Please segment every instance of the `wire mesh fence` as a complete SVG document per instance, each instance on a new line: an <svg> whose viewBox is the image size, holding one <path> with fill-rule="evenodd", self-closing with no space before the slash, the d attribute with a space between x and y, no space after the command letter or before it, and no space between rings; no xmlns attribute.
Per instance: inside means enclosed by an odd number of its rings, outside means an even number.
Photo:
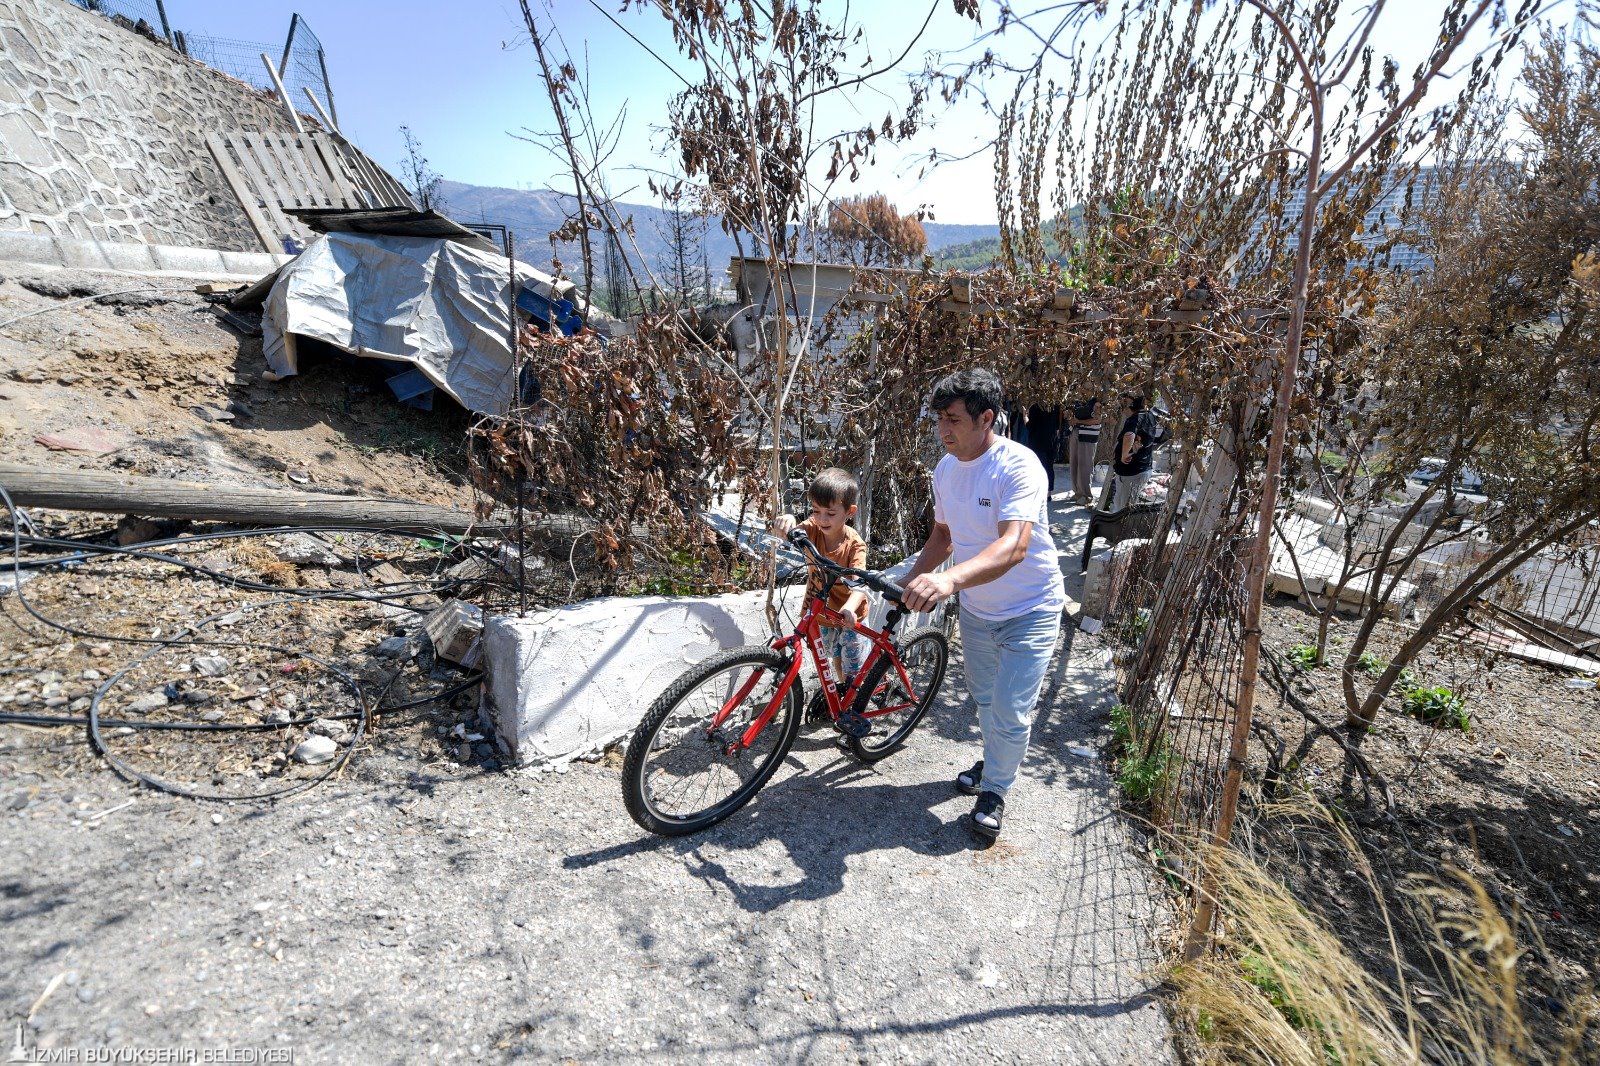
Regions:
<svg viewBox="0 0 1600 1066"><path fill-rule="evenodd" d="M291 104L302 110L314 106L305 98L308 92L334 123L337 119L322 45L303 17L295 13L292 17L285 44L280 48L273 45L181 32L176 35L179 45L190 57L266 92L277 92L277 87L261 58L264 53L272 60Z"/></svg>
<svg viewBox="0 0 1600 1066"><path fill-rule="evenodd" d="M93 13L100 14L115 21L124 22L133 30L141 21L153 32L171 41L172 33L162 0L69 0L76 6Z"/></svg>
<svg viewBox="0 0 1600 1066"><path fill-rule="evenodd" d="M185 55L265 92L277 93L277 86L262 60L263 53L271 60L291 104L301 111L325 111L324 124L338 124L323 45L304 18L297 13L292 16L285 42L281 46L188 32L171 26L162 0L71 0L77 7L102 15L135 31L143 28L152 36L162 38Z"/></svg>

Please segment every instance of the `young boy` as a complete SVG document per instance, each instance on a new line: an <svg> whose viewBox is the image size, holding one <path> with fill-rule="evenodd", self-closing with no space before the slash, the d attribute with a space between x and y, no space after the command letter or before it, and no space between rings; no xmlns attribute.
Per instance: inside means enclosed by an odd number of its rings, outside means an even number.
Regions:
<svg viewBox="0 0 1600 1066"><path fill-rule="evenodd" d="M847 524L857 511L858 484L848 471L838 468L828 468L819 473L808 488L807 494L811 507L811 516L798 524L821 553L839 565L858 569L866 567L867 547L861 536ZM851 630L825 625L821 629L824 653L830 657L836 680L843 683L854 677L864 663L868 646L865 638ZM832 589L828 603L851 626L865 617L869 600L864 592L839 582ZM780 515L772 524L773 533L785 537L797 524L794 516ZM810 590L820 589L825 580L819 568L808 562Z"/></svg>

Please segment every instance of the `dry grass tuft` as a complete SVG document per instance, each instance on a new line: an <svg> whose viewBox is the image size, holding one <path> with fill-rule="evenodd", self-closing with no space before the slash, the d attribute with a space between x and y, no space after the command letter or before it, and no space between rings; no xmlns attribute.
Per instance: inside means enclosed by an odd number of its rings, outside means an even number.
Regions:
<svg viewBox="0 0 1600 1066"><path fill-rule="evenodd" d="M253 539L246 539L232 550L236 566L254 573L263 582L287 588L300 587L300 577L298 568L280 559L266 546Z"/></svg>
<svg viewBox="0 0 1600 1066"><path fill-rule="evenodd" d="M1173 969L1170 982L1200 1062L1281 1066L1353 1066L1425 1063L1572 1066L1589 1059L1600 1031L1600 1007L1592 990L1565 1006L1568 1025L1559 1046L1541 1042L1524 1020L1520 1006L1518 961L1527 950L1538 950L1537 932L1515 915L1504 915L1481 885L1468 874L1453 869L1436 878L1414 878L1405 889L1404 912L1426 936L1432 968L1438 988L1427 993L1428 1011L1419 1011L1417 991L1400 978L1395 986L1382 983L1346 950L1329 925L1305 907L1268 870L1239 851L1210 851L1224 926L1213 952ZM1297 805L1294 814L1312 817L1343 843L1381 910L1395 975L1407 973L1377 878L1347 827L1327 814Z"/></svg>

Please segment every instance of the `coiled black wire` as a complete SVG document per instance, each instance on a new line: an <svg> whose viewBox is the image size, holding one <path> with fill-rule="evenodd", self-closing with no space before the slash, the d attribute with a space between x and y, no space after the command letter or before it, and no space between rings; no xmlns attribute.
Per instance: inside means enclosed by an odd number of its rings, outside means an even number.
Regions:
<svg viewBox="0 0 1600 1066"><path fill-rule="evenodd" d="M21 570L86 560L102 554L140 558L196 573L226 586L253 591L284 593L279 587L231 576L172 555L148 550L148 545L173 546L196 542L302 532L363 532L380 535L390 531L345 527L287 527L206 533L154 541L141 548L84 544L80 541L23 534L23 524L33 527L1 484L0 496L10 515L12 527L11 562L18 602L30 616L46 626L81 638L109 642L154 645L107 678L95 691L86 715L41 715L0 711L0 722L52 726L85 724L92 747L122 776L160 791L188 798L232 802L282 798L309 789L341 770L352 756L372 717L449 699L481 684L481 672L441 691L398 704L383 704L383 698L401 675L401 670L389 676L370 703L360 682L347 671L302 650L264 642L198 639L197 632L221 619L286 603L328 600L361 601L387 604L422 614L426 609L402 602L414 596L440 594L460 588L464 582L452 580L404 592L383 593L333 589L301 589L266 600L218 612L169 637L133 637L89 631L49 618L29 602L24 592ZM359 710L329 715L309 715L274 724L147 722L100 718L100 705L115 684L131 670L160 652L181 645L272 651L317 663L350 689ZM198 732L262 732L305 725L318 718L356 721L355 732L338 757L314 778L300 780L279 789L242 795L205 792L169 782L133 767L110 750L101 732L102 727ZM25 561L21 555L23 545L71 550L68 555Z"/></svg>

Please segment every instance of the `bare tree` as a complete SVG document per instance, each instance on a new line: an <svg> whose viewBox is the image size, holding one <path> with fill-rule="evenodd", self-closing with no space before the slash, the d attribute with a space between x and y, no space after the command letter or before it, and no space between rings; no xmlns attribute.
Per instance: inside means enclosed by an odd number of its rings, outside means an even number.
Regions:
<svg viewBox="0 0 1600 1066"><path fill-rule="evenodd" d="M433 170L422 150L420 142L407 125L401 125L399 129L406 154L400 164L402 183L422 210L431 210L443 213L447 207L447 203L440 190L443 180L443 176Z"/></svg>

